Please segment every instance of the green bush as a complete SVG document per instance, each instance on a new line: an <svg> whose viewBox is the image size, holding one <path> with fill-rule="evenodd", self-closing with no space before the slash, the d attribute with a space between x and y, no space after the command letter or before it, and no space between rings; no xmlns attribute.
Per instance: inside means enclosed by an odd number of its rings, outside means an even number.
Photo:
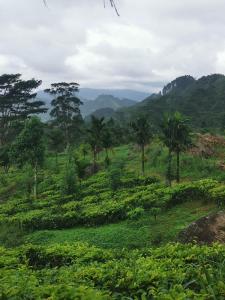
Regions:
<svg viewBox="0 0 225 300"><path fill-rule="evenodd" d="M135 220L139 218L144 214L145 210L143 208L139 207L136 208L128 212L127 215L128 219Z"/></svg>
<svg viewBox="0 0 225 300"><path fill-rule="evenodd" d="M44 247L29 245L24 247L11 250L0 248L0 299L7 299L99 299L199 299L223 299L225 292L225 267L224 263L225 249L224 245L202 246L192 245L170 244L163 247L146 250L125 250L117 251L105 250L79 243L71 245L55 245ZM160 237L156 237L155 243L160 243Z"/></svg>
<svg viewBox="0 0 225 300"><path fill-rule="evenodd" d="M77 175L75 169L71 167L70 167L66 170L61 182L61 192L62 196L67 195L78 194L79 190Z"/></svg>

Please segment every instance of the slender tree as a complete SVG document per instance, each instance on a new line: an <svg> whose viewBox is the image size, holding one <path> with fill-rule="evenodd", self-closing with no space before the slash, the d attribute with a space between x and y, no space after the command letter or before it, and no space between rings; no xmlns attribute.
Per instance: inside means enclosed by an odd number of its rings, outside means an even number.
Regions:
<svg viewBox="0 0 225 300"><path fill-rule="evenodd" d="M167 179L170 186L171 184L172 177L171 172L171 170L172 156L174 152L176 155L176 181L180 183L180 153L185 150L187 149L187 148L191 143L190 129L189 128L187 124L187 119L182 116L179 112L175 112L174 114L164 116L164 120L162 125L163 139L164 144L167 146L169 152L168 154L168 158Z"/></svg>
<svg viewBox="0 0 225 300"><path fill-rule="evenodd" d="M50 114L55 124L64 131L67 147L71 144L71 135L76 128L74 125L78 123L78 119L80 120L81 116L80 111L80 106L82 103L79 98L75 96L78 91L79 84L73 82L69 83L61 82L63 83L53 83L50 89L46 89L45 92L49 94L55 96L51 103L52 107Z"/></svg>
<svg viewBox="0 0 225 300"><path fill-rule="evenodd" d="M172 162L172 154L174 149L173 138L173 131L174 131L173 127L174 127L173 123L173 119L171 115L165 114L164 117L163 122L161 125L161 127L163 135L162 139L165 145L168 149L168 162L167 167L166 178L168 182L168 183L171 187L172 176L171 172L172 170L171 166Z"/></svg>
<svg viewBox="0 0 225 300"><path fill-rule="evenodd" d="M135 139L138 145L140 146L141 150L141 163L142 173L144 176L145 170L145 147L149 142L152 136L151 127L146 118L142 117L141 117L136 120L136 121L131 123L131 128L132 128L135 135Z"/></svg>
<svg viewBox="0 0 225 300"><path fill-rule="evenodd" d="M109 166L110 162L109 154L109 150L112 148L113 144L112 135L109 129L107 128L106 128L103 133L102 136L102 145L105 150L105 160L106 166Z"/></svg>
<svg viewBox="0 0 225 300"><path fill-rule="evenodd" d="M104 117L99 119L94 116L91 116L91 122L90 127L88 130L88 132L89 136L88 141L91 147L93 155L93 171L96 172L97 166L96 161L97 163L97 154L100 150L102 146L102 139L103 131L105 126L104 121Z"/></svg>
<svg viewBox="0 0 225 300"><path fill-rule="evenodd" d="M190 128L189 127L187 123L188 123L188 119L187 119L178 112L175 112L174 117L173 115L174 121L174 151L176 155L176 180L179 184L180 180L180 153L186 150L191 144Z"/></svg>
<svg viewBox="0 0 225 300"><path fill-rule="evenodd" d="M53 152L55 155L55 161L57 167L58 165L58 154L63 151L65 147L63 146L65 145L64 138L64 134L62 130L56 127L54 127L49 130L47 136L48 134L48 142L49 150Z"/></svg>
<svg viewBox="0 0 225 300"><path fill-rule="evenodd" d="M0 166L3 167L4 171L7 173L10 167L10 147L9 145L5 145L0 148Z"/></svg>
<svg viewBox="0 0 225 300"><path fill-rule="evenodd" d="M32 166L34 179L34 198L37 198L37 184L38 170L42 165L44 160L44 156L45 148L43 135L44 135L43 125L40 120L36 117L31 117L33 118L27 120L24 128L17 138L13 144L11 148L11 156L18 166L21 167L27 164L29 164Z"/></svg>

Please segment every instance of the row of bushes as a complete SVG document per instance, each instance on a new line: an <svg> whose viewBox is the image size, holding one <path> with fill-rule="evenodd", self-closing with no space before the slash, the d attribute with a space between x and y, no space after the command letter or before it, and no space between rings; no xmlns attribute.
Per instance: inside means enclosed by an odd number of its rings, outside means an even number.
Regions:
<svg viewBox="0 0 225 300"><path fill-rule="evenodd" d="M67 199L66 203L58 203L49 200L49 206L44 205L41 208L40 202L37 209L24 202L17 205L20 212L13 214L13 207L8 212L3 210L0 216L0 223L12 223L19 224L25 229L29 229L34 230L39 229L68 228L80 225L92 226L110 223L129 218L135 215L136 210L140 211L153 210L163 211L175 205L188 201L201 200L206 202L211 201L215 202L220 205L224 204L225 196L225 186L220 184L216 181L209 179L205 179L197 182L180 184L170 188L157 183L133 188L122 189L112 194L112 191L100 191L98 195L93 195L85 197L81 200L77 200L70 196Z"/></svg>
<svg viewBox="0 0 225 300"><path fill-rule="evenodd" d="M224 263L225 247L221 245L215 245L211 247L192 245L170 244L162 248L138 251L115 251L103 250L83 244L76 244L72 245L57 245L48 247L28 246L12 250L0 249L0 299L80 299L84 300L117 299L157 299L161 300L174 299L225 299L225 267Z"/></svg>

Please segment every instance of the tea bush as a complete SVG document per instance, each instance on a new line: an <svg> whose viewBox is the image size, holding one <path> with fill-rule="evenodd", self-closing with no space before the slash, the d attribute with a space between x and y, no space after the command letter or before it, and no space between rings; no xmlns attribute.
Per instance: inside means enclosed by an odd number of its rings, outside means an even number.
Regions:
<svg viewBox="0 0 225 300"><path fill-rule="evenodd" d="M168 187L149 178L130 181L127 178L126 185L130 187L121 186L119 190L112 192L107 184L107 176L103 173L89 179L82 184L80 190L80 195L73 195L63 196L55 191L44 192L38 200L32 201L28 198L19 199L15 198L0 205L0 224L7 222L18 222L25 230L52 229L68 228L81 225L92 226L111 223L131 217L138 209L149 211L153 208L157 208L161 211L169 209L174 206L189 201L200 200L206 202L212 201L221 206L225 203L225 186L217 181L210 179L206 179L198 181L179 184L172 187ZM139 185L134 187L134 182Z"/></svg>
<svg viewBox="0 0 225 300"><path fill-rule="evenodd" d="M225 293L225 267L224 262L225 246L216 244L210 247L193 245L169 244L160 248L141 250L123 250L119 251L105 250L84 244L79 244L44 247L29 245L12 250L0 249L0 299L7 299L100 299L204 299L224 299Z"/></svg>

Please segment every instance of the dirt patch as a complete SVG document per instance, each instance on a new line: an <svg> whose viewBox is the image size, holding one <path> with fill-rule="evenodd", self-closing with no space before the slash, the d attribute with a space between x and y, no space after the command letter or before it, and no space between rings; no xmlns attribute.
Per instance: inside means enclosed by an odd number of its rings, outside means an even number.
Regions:
<svg viewBox="0 0 225 300"><path fill-rule="evenodd" d="M197 221L192 223L185 229L180 232L178 236L178 241L184 243L196 242L200 244L211 244L215 242L225 243L225 212L220 212L211 214L198 220Z"/></svg>
<svg viewBox="0 0 225 300"><path fill-rule="evenodd" d="M199 156L203 157L208 158L214 155L215 155L217 147L225 147L225 141L224 137L220 136L216 136L208 134L197 134L197 138L195 144L195 146L190 149L189 152L193 155Z"/></svg>

